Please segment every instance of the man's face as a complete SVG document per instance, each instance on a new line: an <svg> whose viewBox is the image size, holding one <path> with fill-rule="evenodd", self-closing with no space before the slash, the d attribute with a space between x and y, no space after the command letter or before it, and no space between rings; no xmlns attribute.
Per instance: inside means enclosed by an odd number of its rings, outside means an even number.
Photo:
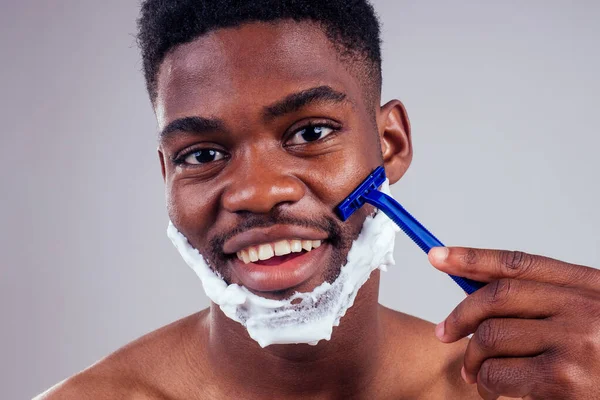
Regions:
<svg viewBox="0 0 600 400"><path fill-rule="evenodd" d="M166 56L159 73L156 111L161 134L159 151L165 179L168 210L171 221L228 284L239 284L264 297L283 298L296 291L309 292L322 283L336 278L352 243L358 234L369 209L365 206L344 224L335 216L334 209L375 167L382 164L382 153L375 118L379 108L365 101L365 88L339 59L332 45L323 32L312 23L280 22L248 24L238 28L221 29L178 47ZM258 256L266 260L246 262ZM270 257L271 252L284 255Z"/></svg>

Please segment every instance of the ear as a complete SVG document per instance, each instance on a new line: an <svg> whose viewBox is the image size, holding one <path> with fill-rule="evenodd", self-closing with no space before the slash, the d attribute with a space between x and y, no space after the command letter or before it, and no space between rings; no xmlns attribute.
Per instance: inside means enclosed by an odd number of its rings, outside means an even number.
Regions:
<svg viewBox="0 0 600 400"><path fill-rule="evenodd" d="M167 182L166 181L166 175L165 164L164 155L160 148L157 149L157 150L161 167L162 177L163 175L163 181Z"/></svg>
<svg viewBox="0 0 600 400"><path fill-rule="evenodd" d="M395 183L404 175L411 163L413 154L412 147L410 123L404 105L398 100L392 100L381 107L378 116L378 124L383 161L386 174L391 184Z"/></svg>

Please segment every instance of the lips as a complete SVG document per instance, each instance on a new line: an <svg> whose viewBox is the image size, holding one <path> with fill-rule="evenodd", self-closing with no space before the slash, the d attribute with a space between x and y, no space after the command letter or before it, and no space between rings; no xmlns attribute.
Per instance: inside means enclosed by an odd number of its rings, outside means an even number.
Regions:
<svg viewBox="0 0 600 400"><path fill-rule="evenodd" d="M309 252L293 253L284 256L274 257L263 262L250 262L247 264L234 257L230 262L231 269L238 279L240 284L251 290L258 292L268 292L285 291L291 289L295 289L302 292L312 290L313 287L302 288L303 284L308 285L312 278L317 278L314 283L322 283L320 278L318 278L324 264L323 260L330 257L331 246L326 243L317 248Z"/></svg>
<svg viewBox="0 0 600 400"><path fill-rule="evenodd" d="M327 259L331 247L326 241L327 235L321 231L305 227L281 225L264 228L253 229L237 235L226 242L223 247L225 253L231 256L230 267L239 280L241 284L251 290L262 292L280 291L299 287L318 274L323 265L323 259Z"/></svg>

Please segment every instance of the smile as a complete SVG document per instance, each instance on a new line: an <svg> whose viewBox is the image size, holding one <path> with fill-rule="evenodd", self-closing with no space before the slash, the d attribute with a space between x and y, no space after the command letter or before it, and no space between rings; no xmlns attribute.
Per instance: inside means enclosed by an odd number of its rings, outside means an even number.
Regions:
<svg viewBox="0 0 600 400"><path fill-rule="evenodd" d="M276 257L280 257L295 253L309 252L314 249L319 248L323 244L321 240L284 239L276 242L264 243L248 247L236 252L237 258L245 264L252 262L265 261L270 260Z"/></svg>
<svg viewBox="0 0 600 400"><path fill-rule="evenodd" d="M236 235L225 242L223 246L223 251L229 260L229 267L233 273L234 277L233 281L255 292L263 292L283 291L294 288L303 291L311 291L315 285L322 283L321 273L326 263L330 258L332 249L326 232L311 227L295 225L271 225L273 226L255 228Z"/></svg>

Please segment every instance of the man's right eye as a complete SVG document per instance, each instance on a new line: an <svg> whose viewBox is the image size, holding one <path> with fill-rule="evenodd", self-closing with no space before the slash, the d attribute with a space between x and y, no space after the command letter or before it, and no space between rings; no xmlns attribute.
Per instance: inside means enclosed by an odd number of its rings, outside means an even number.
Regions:
<svg viewBox="0 0 600 400"><path fill-rule="evenodd" d="M187 164L194 165L199 165L223 159L225 156L223 152L213 149L200 149L190 153L182 159L182 162Z"/></svg>

